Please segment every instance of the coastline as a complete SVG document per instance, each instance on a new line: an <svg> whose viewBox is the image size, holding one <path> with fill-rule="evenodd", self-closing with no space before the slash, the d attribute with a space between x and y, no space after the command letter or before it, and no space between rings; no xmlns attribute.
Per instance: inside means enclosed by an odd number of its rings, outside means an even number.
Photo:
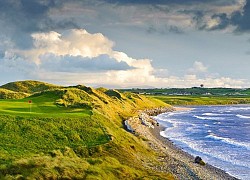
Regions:
<svg viewBox="0 0 250 180"><path fill-rule="evenodd" d="M198 164L194 163L194 157L175 145L167 138L161 136L160 132L164 130L165 128L161 126L157 126L155 121L149 116L155 116L164 112L179 111L190 110L190 108L173 107L175 109L168 108L161 111L157 110L149 110L141 111L139 117L133 117L128 120L127 121L130 126L133 130L133 133L142 136L147 139L146 144L157 153L159 164L155 167L151 167L157 171L165 171L170 172L174 175L176 179L221 179L236 180L238 179L230 175L224 171L211 165L207 161L205 167ZM147 123L151 123L152 126L148 126ZM146 124L142 123L146 121Z"/></svg>

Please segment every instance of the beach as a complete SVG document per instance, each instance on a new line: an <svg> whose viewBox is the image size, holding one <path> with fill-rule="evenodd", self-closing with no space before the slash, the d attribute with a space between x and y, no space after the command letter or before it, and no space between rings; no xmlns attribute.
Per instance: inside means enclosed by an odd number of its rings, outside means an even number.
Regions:
<svg viewBox="0 0 250 180"><path fill-rule="evenodd" d="M181 149L177 147L168 139L161 136L160 132L164 130L164 127L158 126L150 116L145 116L148 111L143 112L143 116L135 117L129 119L128 122L135 134L142 136L147 139L146 143L157 153L159 164L158 162L157 166L151 167L156 171L164 171L172 173L176 179L211 179L215 180L224 179L233 180L237 178L231 176L224 171L208 164L210 163L205 161L206 165L202 166L193 162L195 158ZM146 121L154 126L150 127L144 123ZM183 111L186 108L178 108L180 107L174 109ZM171 108L169 111L173 111ZM144 117L144 119L141 118Z"/></svg>

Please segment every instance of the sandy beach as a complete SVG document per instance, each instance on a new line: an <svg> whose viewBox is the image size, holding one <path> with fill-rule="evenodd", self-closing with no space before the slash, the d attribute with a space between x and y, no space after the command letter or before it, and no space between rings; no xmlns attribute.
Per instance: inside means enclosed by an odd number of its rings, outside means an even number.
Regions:
<svg viewBox="0 0 250 180"><path fill-rule="evenodd" d="M164 127L158 126L156 124L149 116L143 118L148 118L147 121L154 124L154 128L146 126L142 123L142 119L137 117L130 118L128 121L131 127L134 129L135 133L140 135L147 139L146 143L154 150L157 152L159 164L152 168L157 171L165 171L170 172L174 175L176 179L203 179L208 180L206 179L213 180L233 180L238 179L231 176L224 171L210 165L207 161L205 166L194 163L194 157L177 147L168 139L161 136L160 132L164 130ZM187 108L181 108L179 107L174 110L182 111L191 109ZM174 111L172 109L168 111Z"/></svg>
<svg viewBox="0 0 250 180"><path fill-rule="evenodd" d="M186 111L194 109L192 108L186 107L182 107L176 106L178 107L174 107L174 110L177 111Z"/></svg>

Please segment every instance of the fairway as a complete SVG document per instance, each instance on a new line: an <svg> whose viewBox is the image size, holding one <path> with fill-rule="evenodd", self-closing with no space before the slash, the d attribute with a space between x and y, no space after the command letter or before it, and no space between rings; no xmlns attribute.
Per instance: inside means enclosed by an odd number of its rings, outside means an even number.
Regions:
<svg viewBox="0 0 250 180"><path fill-rule="evenodd" d="M51 99L45 99L41 100L41 97L37 98L33 98L27 98L19 100L4 100L0 99L0 113L3 114L15 115L24 116L32 116L53 117L80 117L89 116L93 113L89 110L85 110L87 109L61 107L57 106ZM31 103L28 102L31 101ZM50 101L45 101L48 100Z"/></svg>
<svg viewBox="0 0 250 180"><path fill-rule="evenodd" d="M138 168L142 162L136 158L141 157L148 160L148 157L155 158L154 153L145 147L144 140L133 135L125 131L122 123L124 119L134 115L140 109L162 107L167 105L161 101L131 93L121 93L115 90L111 90L103 88L96 89L82 85L66 87L59 87L41 82L33 81L12 82L3 86L2 94L0 102L0 179L17 179L20 177L34 179L38 177L41 179L64 179L84 179L88 176L91 179L114 179L118 176L122 178L127 177L132 178L148 176L162 177L162 173L154 172L143 167ZM164 176L172 176L168 173L164 173ZM25 98L19 95L24 92Z"/></svg>
<svg viewBox="0 0 250 180"><path fill-rule="evenodd" d="M0 135L1 139L0 146L0 154L5 158L26 156L40 152L47 153L55 149L62 149L66 147L75 148L79 148L95 146L109 142L109 137L103 127L98 121L101 117L97 114L93 115L93 111L85 108L62 107L56 104L55 102L59 97L53 92L46 92L48 93L34 95L27 98L16 100L13 99L7 100L0 99Z"/></svg>

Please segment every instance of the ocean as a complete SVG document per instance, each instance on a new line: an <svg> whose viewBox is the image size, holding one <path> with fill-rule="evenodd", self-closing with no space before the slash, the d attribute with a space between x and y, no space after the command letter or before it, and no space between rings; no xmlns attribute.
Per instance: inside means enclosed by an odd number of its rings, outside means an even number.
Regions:
<svg viewBox="0 0 250 180"><path fill-rule="evenodd" d="M192 107L192 110L184 111L179 111L161 114L155 117L155 118L161 125L165 127L165 130L161 132L162 136L170 139L174 144L190 154L194 156L199 156L207 163L224 170L231 175L240 179L246 180L250 180L250 106L244 105L238 105L236 106L200 106Z"/></svg>

